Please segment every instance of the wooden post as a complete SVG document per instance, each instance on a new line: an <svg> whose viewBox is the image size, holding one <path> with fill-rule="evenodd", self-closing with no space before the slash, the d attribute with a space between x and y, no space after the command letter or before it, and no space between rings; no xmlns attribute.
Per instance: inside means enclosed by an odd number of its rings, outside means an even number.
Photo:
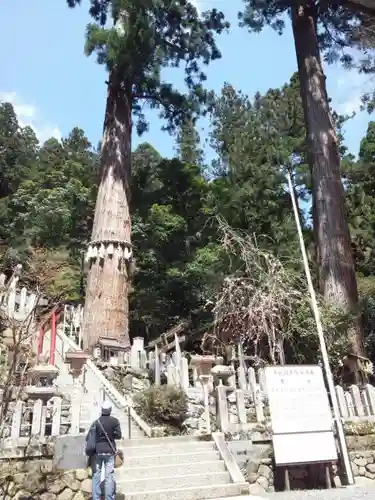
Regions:
<svg viewBox="0 0 375 500"><path fill-rule="evenodd" d="M33 410L33 414L31 431L31 435L34 436L39 436L41 431L42 409L42 404L43 406L42 400L38 400L34 402Z"/></svg>
<svg viewBox="0 0 375 500"><path fill-rule="evenodd" d="M180 376L180 384L182 389L186 392L188 391L189 387L189 370L188 361L184 356L183 358L182 356L180 365L181 369Z"/></svg>
<svg viewBox="0 0 375 500"><path fill-rule="evenodd" d="M330 469L330 465L328 464L324 464L325 472L326 487L327 489L331 489L332 485L331 484Z"/></svg>
<svg viewBox="0 0 375 500"><path fill-rule="evenodd" d="M13 319L15 316L16 293L16 292L16 281L13 286L13 282L10 286L10 288L8 294L8 302L7 306L8 310L8 316Z"/></svg>
<svg viewBox="0 0 375 500"><path fill-rule="evenodd" d="M22 417L23 402L21 401L17 401L12 418L11 431L11 438L15 440L17 440L20 436L21 421Z"/></svg>
<svg viewBox="0 0 375 500"><path fill-rule="evenodd" d="M343 389L341 386L337 385L335 388L337 398L341 417L345 418L344 419L349 417L349 413L346 400L345 398L345 394Z"/></svg>
<svg viewBox="0 0 375 500"><path fill-rule="evenodd" d="M39 436L42 438L45 437L46 431L47 416L47 412L48 408L47 405L43 405L41 409L41 417L40 432Z"/></svg>
<svg viewBox="0 0 375 500"><path fill-rule="evenodd" d="M159 351L157 345L155 345L155 349L154 356L155 356L154 361L154 374L155 372L154 378L155 382L155 386L160 386L161 384L161 373L160 360Z"/></svg>
<svg viewBox="0 0 375 500"><path fill-rule="evenodd" d="M227 389L224 385L220 385L216 387L216 392L217 414L217 418L219 425L220 430L224 433L228 431L229 425L229 418L227 400Z"/></svg>
<svg viewBox="0 0 375 500"><path fill-rule="evenodd" d="M238 418L238 423L242 425L247 424L246 411L244 395L244 391L242 389L238 389L235 391L236 397L237 412Z"/></svg>
<svg viewBox="0 0 375 500"><path fill-rule="evenodd" d="M80 422L81 402L80 393L79 382L75 376L73 382L74 386L73 393L71 401L71 424L70 433L73 435L78 435L80 431Z"/></svg>
<svg viewBox="0 0 375 500"><path fill-rule="evenodd" d="M43 351L44 333L44 325L41 325L39 331L38 348L38 358L41 354L42 356Z"/></svg>
<svg viewBox="0 0 375 500"><path fill-rule="evenodd" d="M27 291L25 287L24 286L21 290L20 296L19 301L20 299L19 306L19 313L21 317L21 320L24 320L27 314L27 307L26 309L27 301Z"/></svg>
<svg viewBox="0 0 375 500"><path fill-rule="evenodd" d="M290 482L289 469L290 468L286 467L284 469L285 490L288 491L290 491Z"/></svg>
<svg viewBox="0 0 375 500"><path fill-rule="evenodd" d="M375 390L373 386L368 384L367 383L365 390L367 397L369 407L368 411L369 411L368 415L375 415Z"/></svg>
<svg viewBox="0 0 375 500"><path fill-rule="evenodd" d="M63 334L65 335L66 328L66 324L67 308L68 307L65 303L63 313Z"/></svg>
<svg viewBox="0 0 375 500"><path fill-rule="evenodd" d="M55 363L56 341L56 311L52 311L51 324L51 329L50 350L50 358L49 362L53 367Z"/></svg>
<svg viewBox="0 0 375 500"><path fill-rule="evenodd" d="M211 434L210 412L209 407L209 390L208 386L209 380L209 376L205 375L201 375L202 383L203 387L204 403L204 409L205 407L204 415L206 423L206 432L207 434Z"/></svg>
<svg viewBox="0 0 375 500"><path fill-rule="evenodd" d="M62 407L62 398L60 397L55 397L54 399L52 423L51 436L59 436L60 432L61 415Z"/></svg>
<svg viewBox="0 0 375 500"><path fill-rule="evenodd" d="M352 385L349 390L350 390L350 394L352 398L353 404L354 412L356 416L361 417L365 415L365 410L364 410L360 391L358 386L354 385Z"/></svg>

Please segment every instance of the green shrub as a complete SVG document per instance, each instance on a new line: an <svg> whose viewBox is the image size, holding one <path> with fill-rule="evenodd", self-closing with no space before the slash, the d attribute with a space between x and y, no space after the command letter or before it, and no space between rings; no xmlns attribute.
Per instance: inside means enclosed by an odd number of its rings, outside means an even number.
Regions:
<svg viewBox="0 0 375 500"><path fill-rule="evenodd" d="M154 425L166 425L181 428L183 422L186 418L188 403L187 397L184 391L179 388L172 386L163 385L159 387L153 386L146 390L137 394L135 398L135 402L142 416L150 423Z"/></svg>

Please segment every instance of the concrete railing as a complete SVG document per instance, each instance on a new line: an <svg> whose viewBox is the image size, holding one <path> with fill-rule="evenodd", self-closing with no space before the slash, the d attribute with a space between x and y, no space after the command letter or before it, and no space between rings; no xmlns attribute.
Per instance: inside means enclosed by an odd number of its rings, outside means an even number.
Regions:
<svg viewBox="0 0 375 500"><path fill-rule="evenodd" d="M54 397L44 404L42 400L37 400L33 402L28 402L18 401L15 403L10 403L8 407L8 412L5 416L1 431L1 442L10 440L15 444L25 442L33 437L40 439L68 434L78 434L72 425L72 415L77 414L78 416L82 414L82 408L76 406L72 403L63 403L62 397ZM80 427L85 431L89 422L80 420Z"/></svg>
<svg viewBox="0 0 375 500"><path fill-rule="evenodd" d="M254 422L263 422L267 415L267 392L264 370L246 366L245 358L238 349L237 364L232 363L227 367L230 372L221 385L215 386L213 378L208 383L210 394L216 399L216 419L221 430L225 432L230 428L241 429ZM189 364L187 357L181 352L179 338L175 334L174 351L167 354L160 353L157 347L147 352L142 338L134 339L131 351L125 355L125 363L134 368L146 369L152 372L155 385L160 385L164 376L167 384L180 387L187 393L204 399L204 387L196 366ZM375 420L375 386L369 385L364 388L353 386L346 390L340 386L335 387L341 416L345 420ZM151 429L136 412L130 398L122 395L89 358L85 368L85 377L91 379L90 387L102 391L102 398L107 398L121 411L129 407L132 418L147 435L151 436ZM80 351L80 343L81 337L80 328L83 316L82 306L66 305L56 331L61 351L59 363L63 363L65 353L69 350ZM17 277L11 283L5 284L5 276L0 274L0 306L14 319L23 319L35 305L36 295L28 292L25 288L17 289Z"/></svg>
<svg viewBox="0 0 375 500"><path fill-rule="evenodd" d="M130 416L145 433L147 436L151 437L151 428L137 413L133 407L133 403L130 397L122 395L108 379L103 374L89 358L86 362L85 377L91 377L95 379L95 385L101 388L104 398L110 400L114 406L121 410L126 410L129 406L130 410ZM63 348L63 353L65 353L69 350L77 351L81 351L80 347L58 327L57 330L57 335L61 341Z"/></svg>
<svg viewBox="0 0 375 500"><path fill-rule="evenodd" d="M2 308L10 319L14 319L20 321L25 321L36 306L44 306L48 305L48 300L42 297L40 297L34 292L29 290L25 287L18 288L17 285L19 280L19 276L14 276L7 282L5 274L0 274L0 308Z"/></svg>

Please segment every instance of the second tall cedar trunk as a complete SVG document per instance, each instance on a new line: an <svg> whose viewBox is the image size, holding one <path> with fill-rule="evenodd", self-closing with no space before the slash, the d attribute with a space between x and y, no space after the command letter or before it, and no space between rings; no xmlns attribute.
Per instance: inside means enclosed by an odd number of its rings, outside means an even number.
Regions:
<svg viewBox="0 0 375 500"><path fill-rule="evenodd" d="M292 11L292 20L302 97L312 173L313 199L313 219L317 253L320 291L330 303L354 314L356 318L348 333L352 352L358 355L364 355L362 327L358 309L358 297L357 284L346 212L343 186L341 182L339 144L330 112L325 79L320 57L316 27L315 2L311 0L310 2L297 2Z"/></svg>
<svg viewBox="0 0 375 500"><path fill-rule="evenodd" d="M131 242L131 222L129 209L130 197L131 151L131 116L132 112L131 85L127 88L116 79L114 70L109 77L100 164L100 183L96 203L95 214L91 241L102 241L115 240ZM91 262L88 277L84 315L84 320L82 336L84 349L91 349L97 342L100 337L107 337L115 339L122 344L129 345L128 310L128 277L127 266L125 262L119 263L118 259L105 257L105 259L95 259Z"/></svg>

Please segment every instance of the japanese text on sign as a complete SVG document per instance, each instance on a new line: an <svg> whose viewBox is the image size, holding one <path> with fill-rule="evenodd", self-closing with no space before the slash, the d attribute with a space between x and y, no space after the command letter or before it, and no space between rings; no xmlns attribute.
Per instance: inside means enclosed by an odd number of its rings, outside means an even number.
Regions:
<svg viewBox="0 0 375 500"><path fill-rule="evenodd" d="M332 417L328 397L324 383L322 371L319 366L286 366L284 367L266 367L266 382L270 408L273 433L277 434L322 431L332 430Z"/></svg>

